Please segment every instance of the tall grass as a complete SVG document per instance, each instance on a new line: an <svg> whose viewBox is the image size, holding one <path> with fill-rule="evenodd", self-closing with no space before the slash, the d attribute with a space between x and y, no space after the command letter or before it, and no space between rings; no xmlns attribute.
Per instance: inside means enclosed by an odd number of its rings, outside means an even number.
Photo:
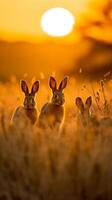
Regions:
<svg viewBox="0 0 112 200"><path fill-rule="evenodd" d="M112 200L112 124L102 124L98 126L80 127L77 123L77 111L75 106L66 103L67 110L65 120L62 131L60 134L52 130L40 130L36 124L33 128L30 124L25 125L22 121L16 128L10 122L12 114L16 106L22 101L22 97L16 82L14 83L0 84L1 95L0 98L0 200L63 200L67 199L72 200ZM102 111L99 115L99 111L94 100L93 109L93 113L101 117L105 115L104 109L105 109L102 97L98 102ZM104 91L104 85L103 88L103 92L106 92L105 97L108 101L108 105L110 106L108 116L112 115L110 96L108 96L111 87L110 83L105 86L108 90ZM44 101L43 97L39 94L37 98L38 105L41 105ZM71 87L66 94L67 99L70 99L70 95ZM46 95L46 99L48 98L47 89L44 85L43 87ZM85 91L80 94L84 97L90 93ZM98 88L95 86L93 98L97 93ZM75 100L71 98L71 102ZM87 85L86 87L91 87Z"/></svg>

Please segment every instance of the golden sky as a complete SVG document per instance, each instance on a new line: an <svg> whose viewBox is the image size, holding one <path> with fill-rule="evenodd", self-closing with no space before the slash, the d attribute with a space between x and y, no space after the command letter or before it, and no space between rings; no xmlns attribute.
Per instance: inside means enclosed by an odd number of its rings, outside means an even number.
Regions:
<svg viewBox="0 0 112 200"><path fill-rule="evenodd" d="M44 72L47 76L53 72L59 71L58 72L72 69L79 68L83 66L85 70L86 69L93 69L93 65L99 68L106 65L106 62L109 65L111 58L111 54L110 49L108 53L108 47L107 43L112 44L112 11L109 12L108 16L103 13L103 9L107 7L106 4L109 0L0 0L0 40L13 41L27 41L32 43L13 43L1 42L0 51L0 71L1 77L8 77L13 74L21 77L24 73L38 76L40 72ZM62 7L67 9L72 12L72 13L76 19L76 25L72 33L66 37L57 39L51 37L42 32L40 22L41 18L45 11L53 7ZM91 54L87 59L87 54ZM37 45L33 44L32 40L35 44L37 41ZM94 45L99 45L98 48ZM95 43L97 39L98 43ZM79 62L81 58L81 64Z"/></svg>
<svg viewBox="0 0 112 200"><path fill-rule="evenodd" d="M54 0L0 0L0 38L2 39L17 40L26 40L31 38L35 38L40 36L44 36L44 34L41 29L40 22L43 13L48 9L52 7L62 7L66 8L71 11L78 21L78 17L83 13L87 11L87 8L90 3L94 6L93 7L97 4L97 6L102 6L102 4L103 4L101 0ZM89 13L89 17L97 17L94 12L90 11ZM105 1L106 0L102 1L105 2Z"/></svg>

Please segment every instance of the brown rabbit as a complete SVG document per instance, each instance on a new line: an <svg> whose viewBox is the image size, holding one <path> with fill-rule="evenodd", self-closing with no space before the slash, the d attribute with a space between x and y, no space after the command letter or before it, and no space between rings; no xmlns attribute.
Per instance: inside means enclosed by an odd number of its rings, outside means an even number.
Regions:
<svg viewBox="0 0 112 200"><path fill-rule="evenodd" d="M39 126L44 128L48 127L51 128L56 128L56 130L60 130L59 129L64 117L64 107L65 99L63 91L66 88L67 84L68 78L66 77L62 80L58 88L57 89L57 84L55 78L50 76L49 85L52 90L52 94L53 94L51 101L47 103L42 107L39 118Z"/></svg>
<svg viewBox="0 0 112 200"><path fill-rule="evenodd" d="M86 101L85 104L83 102L81 98L79 97L76 98L76 105L78 108L80 112L78 116L78 122L81 122L84 126L95 123L97 124L97 121L94 115L93 117L90 111L90 110L92 103L92 98L93 97L89 96Z"/></svg>
<svg viewBox="0 0 112 200"><path fill-rule="evenodd" d="M32 123L30 124L34 124L36 122L37 118L37 111L35 107L35 102L34 97L35 99L35 94L38 92L39 88L39 81L36 81L33 85L30 93L27 85L27 83L23 80L22 79L20 86L21 84L21 88L25 95L25 99L24 100L23 106L19 106L16 110L13 116L12 121L15 125L16 121L18 124L18 120L22 121L20 120L24 119L22 120L27 119Z"/></svg>

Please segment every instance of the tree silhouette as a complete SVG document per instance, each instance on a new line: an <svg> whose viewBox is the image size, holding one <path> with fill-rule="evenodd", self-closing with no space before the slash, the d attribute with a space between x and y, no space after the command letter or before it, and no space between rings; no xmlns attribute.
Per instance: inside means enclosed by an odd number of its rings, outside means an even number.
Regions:
<svg viewBox="0 0 112 200"><path fill-rule="evenodd" d="M79 24L77 27L78 31L85 37L87 37L102 41L109 43L112 43L112 33L111 35L112 29L112 0L106 0L106 2L105 6L98 7L98 5L97 4L93 5L90 4L90 8L87 8L96 11L96 14L98 11L101 17L96 19L96 16L94 19L88 16L87 21L85 20L86 21L82 24ZM83 18L83 13L82 16Z"/></svg>
<svg viewBox="0 0 112 200"><path fill-rule="evenodd" d="M82 24L79 23L76 28L80 35L82 35L82 39L78 45L76 47L74 51L75 56L74 60L74 64L72 68L68 71L66 72L70 74L70 75L74 75L80 77L98 78L103 78L104 74L112 70L112 0L106 0L106 4L102 6L98 7L97 3L95 4L90 4L90 10L93 9L95 14L95 12L99 12L100 14L99 13L100 18L92 18L88 16L86 21L86 18ZM77 50L79 53L79 48L80 50L80 56L78 55L77 57ZM83 54L84 48L85 48L86 54ZM79 73L80 69L82 69L82 73L81 74ZM83 45L85 42L85 47ZM87 49L86 47L87 45L88 47ZM82 16L80 17L83 17L83 13ZM87 14L88 15L88 11Z"/></svg>

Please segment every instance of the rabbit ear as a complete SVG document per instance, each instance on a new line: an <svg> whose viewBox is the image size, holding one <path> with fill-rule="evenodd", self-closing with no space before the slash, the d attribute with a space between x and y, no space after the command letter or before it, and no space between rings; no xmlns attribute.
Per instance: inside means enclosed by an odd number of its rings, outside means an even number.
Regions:
<svg viewBox="0 0 112 200"><path fill-rule="evenodd" d="M57 86L56 81L54 77L50 77L49 84L49 85L53 92L57 89Z"/></svg>
<svg viewBox="0 0 112 200"><path fill-rule="evenodd" d="M68 77L65 77L61 82L59 86L59 90L61 90L65 89L66 85L67 87Z"/></svg>
<svg viewBox="0 0 112 200"><path fill-rule="evenodd" d="M76 104L80 111L83 112L84 110L84 105L82 99L79 97L77 97L76 100Z"/></svg>
<svg viewBox="0 0 112 200"><path fill-rule="evenodd" d="M29 94L29 90L27 84L24 80L20 80L22 81L20 82L22 91L26 94L25 95Z"/></svg>
<svg viewBox="0 0 112 200"><path fill-rule="evenodd" d="M85 106L86 104L86 108L90 109L90 108L92 104L92 98L93 97L89 96L86 101Z"/></svg>
<svg viewBox="0 0 112 200"><path fill-rule="evenodd" d="M33 85L31 90L31 94L35 95L35 93L37 93L39 89L39 81L36 81Z"/></svg>

